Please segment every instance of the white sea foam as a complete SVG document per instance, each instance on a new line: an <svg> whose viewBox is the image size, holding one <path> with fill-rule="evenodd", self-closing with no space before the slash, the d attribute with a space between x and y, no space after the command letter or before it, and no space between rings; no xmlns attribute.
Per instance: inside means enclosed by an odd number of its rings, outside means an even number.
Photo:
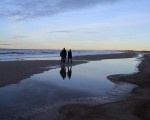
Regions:
<svg viewBox="0 0 150 120"><path fill-rule="evenodd" d="M38 49L0 49L0 61L6 61L27 60L56 60L60 59L60 51L62 50L54 50ZM121 53L125 51L106 50L72 50L73 56L91 55L106 54Z"/></svg>

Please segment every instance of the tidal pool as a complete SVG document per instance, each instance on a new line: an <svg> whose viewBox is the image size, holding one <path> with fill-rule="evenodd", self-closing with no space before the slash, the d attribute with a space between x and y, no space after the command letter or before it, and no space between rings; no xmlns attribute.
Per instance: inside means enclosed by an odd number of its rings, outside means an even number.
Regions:
<svg viewBox="0 0 150 120"><path fill-rule="evenodd" d="M27 79L23 80L17 84L14 84L0 88L0 118L4 119L8 117L8 118L19 113L23 113L24 112L29 111L37 107L41 107L41 106L49 104L53 104L62 101L67 101L73 99L83 98L88 97L97 97L104 96L110 92L112 90L116 83L114 83L110 81L106 78L108 75L117 74L130 74L134 72L136 72L136 65L140 62L135 59L136 58L131 58L129 59L115 59L96 61L92 61L88 63L82 64L75 66L68 66L66 67L62 66L59 68L54 69L38 74L36 74Z"/></svg>

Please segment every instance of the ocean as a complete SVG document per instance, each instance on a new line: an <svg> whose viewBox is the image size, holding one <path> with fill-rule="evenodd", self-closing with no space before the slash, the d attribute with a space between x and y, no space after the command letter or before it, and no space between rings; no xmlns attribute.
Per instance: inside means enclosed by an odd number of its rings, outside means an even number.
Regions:
<svg viewBox="0 0 150 120"><path fill-rule="evenodd" d="M60 51L62 50L58 50L44 49L0 49L0 61L8 61L25 60L59 60L60 58ZM108 50L72 50L73 57L74 56L91 55L107 54L120 53L124 52L124 51Z"/></svg>

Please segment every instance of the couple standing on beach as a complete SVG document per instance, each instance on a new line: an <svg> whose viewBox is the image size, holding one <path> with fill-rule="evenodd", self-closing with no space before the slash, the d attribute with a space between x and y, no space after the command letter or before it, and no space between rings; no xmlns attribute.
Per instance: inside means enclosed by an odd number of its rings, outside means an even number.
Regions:
<svg viewBox="0 0 150 120"><path fill-rule="evenodd" d="M61 62L65 63L67 55L68 57L68 64L70 60L71 64L72 62L72 53L71 48L68 52L68 56L67 53L67 52L64 47L63 49L60 53L61 58Z"/></svg>

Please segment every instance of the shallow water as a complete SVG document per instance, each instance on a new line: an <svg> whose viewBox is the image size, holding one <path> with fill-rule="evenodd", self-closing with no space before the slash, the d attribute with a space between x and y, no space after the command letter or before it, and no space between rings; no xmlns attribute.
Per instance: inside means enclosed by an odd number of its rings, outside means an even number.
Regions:
<svg viewBox="0 0 150 120"><path fill-rule="evenodd" d="M53 104L62 101L67 101L73 99L83 98L90 97L95 97L104 96L108 94L109 94L116 84L110 81L106 78L108 75L117 74L128 74L132 73L136 71L136 66L138 63L137 59L132 58L130 59L114 59L110 60L94 61L87 63L75 66L73 66L63 67L47 71L40 74L33 75L33 76L29 78L24 80L17 84L14 84L0 88L0 118L3 118L12 116L15 114L25 112L35 108L38 107L44 106L48 104Z"/></svg>

